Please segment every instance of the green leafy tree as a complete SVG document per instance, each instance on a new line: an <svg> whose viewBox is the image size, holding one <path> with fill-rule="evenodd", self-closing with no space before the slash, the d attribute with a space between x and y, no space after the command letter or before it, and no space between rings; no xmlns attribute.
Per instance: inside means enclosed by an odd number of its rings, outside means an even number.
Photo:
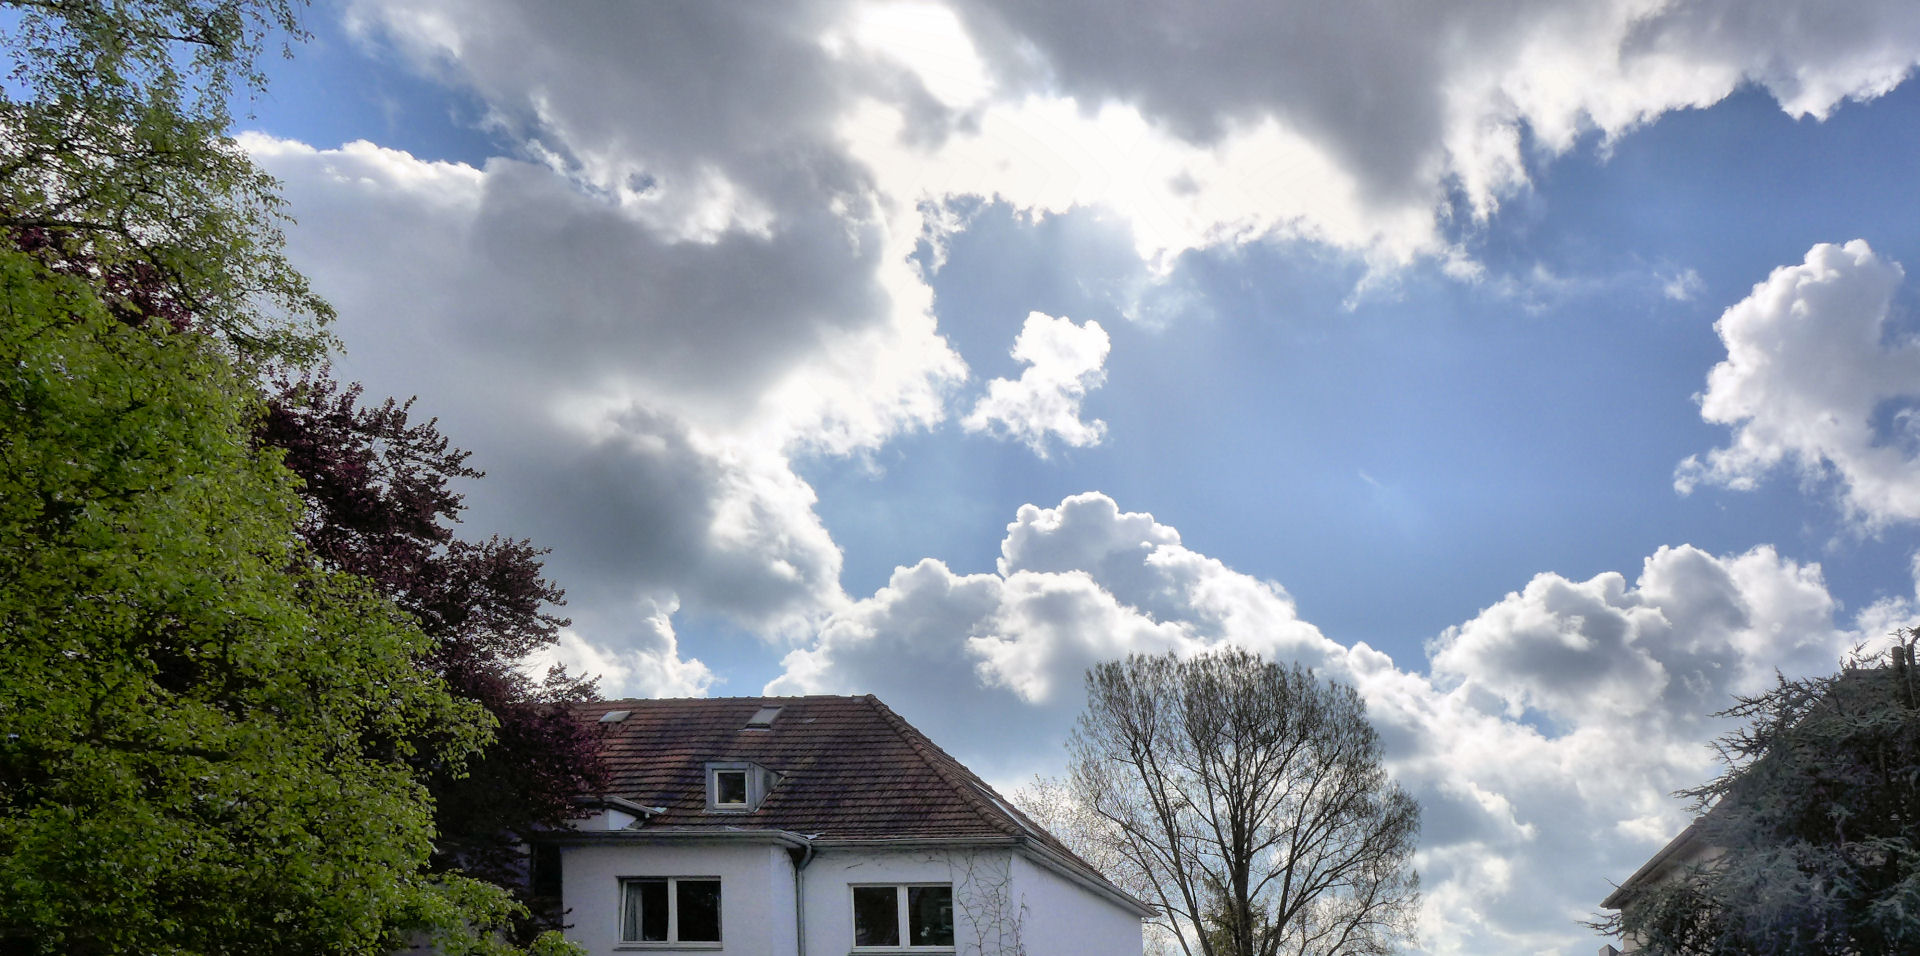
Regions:
<svg viewBox="0 0 1920 956"><path fill-rule="evenodd" d="M1096 843L1121 861L1121 885L1143 887L1184 952L1223 956L1382 954L1410 936L1418 886L1411 860L1419 823L1418 805L1382 769L1380 745L1357 692L1296 666L1279 665L1234 648L1189 658L1136 656L1095 666L1087 675L1088 705L1069 743L1073 801L1097 815L1105 830Z"/></svg>
<svg viewBox="0 0 1920 956"><path fill-rule="evenodd" d="M57 953L388 952L412 928L443 937L450 951L495 949L486 931L512 908L499 891L460 879L424 876L433 838L430 802L406 763L420 745L455 763L477 749L489 728L484 710L455 698L414 664L428 643L409 618L354 577L320 569L301 552L293 527L301 511L291 475L253 447L252 428L260 409L255 391L207 337L117 321L87 282L52 272L27 254L0 252L0 595L0 937L10 951Z"/></svg>
<svg viewBox="0 0 1920 956"><path fill-rule="evenodd" d="M1717 743L1728 768L1719 778L1682 794L1695 800L1700 841L1718 851L1711 858L1630 895L1619 912L1592 925L1604 932L1631 936L1648 953L1699 956L1900 953L1920 951L1920 677L1913 660L1920 633L1907 631L1890 654L1874 662L1854 657L1835 675L1779 683L1766 693L1744 698L1721 715L1745 722Z"/></svg>
<svg viewBox="0 0 1920 956"><path fill-rule="evenodd" d="M37 953L384 953L425 937L446 954L512 952L499 931L522 910L499 888L431 868L433 806L419 769L456 775L486 743L494 722L483 708L450 692L428 661L435 646L410 616L364 579L330 565L302 544L297 481L255 434L263 409L255 376L262 363L304 364L324 351L329 310L284 258L276 187L227 135L229 98L261 88L256 59L273 35L299 36L293 0L6 0L0 49L8 59L0 89L0 951ZM569 948L551 935L531 947L545 953Z"/></svg>
<svg viewBox="0 0 1920 956"><path fill-rule="evenodd" d="M283 0L5 0L8 28L0 33L0 50L7 58L6 83L0 83L0 229L52 266L91 276L111 305L130 286L183 322L186 317L246 356L301 360L316 357L329 344L313 323L330 318L330 310L284 257L279 229L284 209L273 182L227 134L230 98L261 90L265 81L255 62L272 35L298 38L298 2Z"/></svg>

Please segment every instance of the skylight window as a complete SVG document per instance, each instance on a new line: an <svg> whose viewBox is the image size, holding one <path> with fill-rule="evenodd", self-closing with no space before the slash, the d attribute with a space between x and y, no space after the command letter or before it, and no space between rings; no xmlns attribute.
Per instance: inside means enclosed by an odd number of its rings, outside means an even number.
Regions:
<svg viewBox="0 0 1920 956"><path fill-rule="evenodd" d="M747 724L748 729L768 729L783 709L778 706L767 706L759 709L750 719Z"/></svg>
<svg viewBox="0 0 1920 956"><path fill-rule="evenodd" d="M610 724L622 722L632 713L628 710L613 710L605 713L599 718L599 722L605 724Z"/></svg>

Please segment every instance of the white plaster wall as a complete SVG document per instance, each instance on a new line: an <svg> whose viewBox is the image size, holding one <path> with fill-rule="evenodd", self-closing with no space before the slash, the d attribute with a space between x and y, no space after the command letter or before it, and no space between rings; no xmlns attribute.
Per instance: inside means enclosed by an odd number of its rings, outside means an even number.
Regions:
<svg viewBox="0 0 1920 956"><path fill-rule="evenodd" d="M566 936L584 946L592 956L608 956L615 953L729 953L744 956L795 956L797 947L793 914L794 885L792 864L783 848L769 844L721 843L653 845L585 844L562 847L562 899L568 911ZM712 945L621 944L619 937L620 879L627 877L718 877L721 882L721 943L717 951Z"/></svg>
<svg viewBox="0 0 1920 956"><path fill-rule="evenodd" d="M1143 949L1142 920L1110 900L1020 856L1014 856L1012 870L1014 890L1023 907L1022 938L1028 956L1070 956L1075 953L1090 956L1141 956Z"/></svg>
<svg viewBox="0 0 1920 956"><path fill-rule="evenodd" d="M864 884L931 883L956 882L948 860L952 854L944 850L908 851L820 850L803 873L806 916L807 956L848 956L853 946L852 886ZM959 953L978 952L969 940L974 936L956 900L955 936ZM1003 862L1008 855L1006 851L989 852Z"/></svg>
<svg viewBox="0 0 1920 956"><path fill-rule="evenodd" d="M865 884L950 883L954 886L956 954L968 956L1141 956L1141 922L1124 909L1004 849L933 849L914 851L841 850L821 850L803 873L807 939L806 956L849 956L853 946L852 886Z"/></svg>

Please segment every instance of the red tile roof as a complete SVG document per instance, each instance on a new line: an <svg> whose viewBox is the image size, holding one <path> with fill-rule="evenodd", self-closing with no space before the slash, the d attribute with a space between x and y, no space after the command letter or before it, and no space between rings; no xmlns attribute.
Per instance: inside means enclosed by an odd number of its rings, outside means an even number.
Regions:
<svg viewBox="0 0 1920 956"><path fill-rule="evenodd" d="M595 722L609 711L630 711L622 722L597 724L613 782L610 794L644 806L664 808L645 827L778 829L833 840L1025 838L1044 846L1094 875L1098 872L1018 811L988 785L873 696L816 696L777 698L648 699L601 701L574 705L581 718ZM753 812L713 813L706 810L704 765L723 761L749 761L782 775ZM747 729L748 721L761 707L782 708L768 729Z"/></svg>

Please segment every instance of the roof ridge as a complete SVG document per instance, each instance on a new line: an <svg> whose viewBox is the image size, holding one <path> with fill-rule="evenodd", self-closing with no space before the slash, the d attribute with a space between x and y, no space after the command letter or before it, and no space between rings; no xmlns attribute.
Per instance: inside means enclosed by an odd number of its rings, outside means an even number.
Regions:
<svg viewBox="0 0 1920 956"><path fill-rule="evenodd" d="M947 783L984 822L1010 836L1022 836L1026 834L1025 828L982 797L975 787L990 789L984 782L872 694L866 694L865 699L869 705L909 747L943 782ZM965 777L957 776L948 766L959 768Z"/></svg>
<svg viewBox="0 0 1920 956"><path fill-rule="evenodd" d="M692 702L784 701L819 700L848 700L859 699L854 695L838 695L814 694L804 695L770 696L766 695L707 697L649 697L597 698L592 700L572 702L568 706L646 703L666 703L681 704Z"/></svg>

